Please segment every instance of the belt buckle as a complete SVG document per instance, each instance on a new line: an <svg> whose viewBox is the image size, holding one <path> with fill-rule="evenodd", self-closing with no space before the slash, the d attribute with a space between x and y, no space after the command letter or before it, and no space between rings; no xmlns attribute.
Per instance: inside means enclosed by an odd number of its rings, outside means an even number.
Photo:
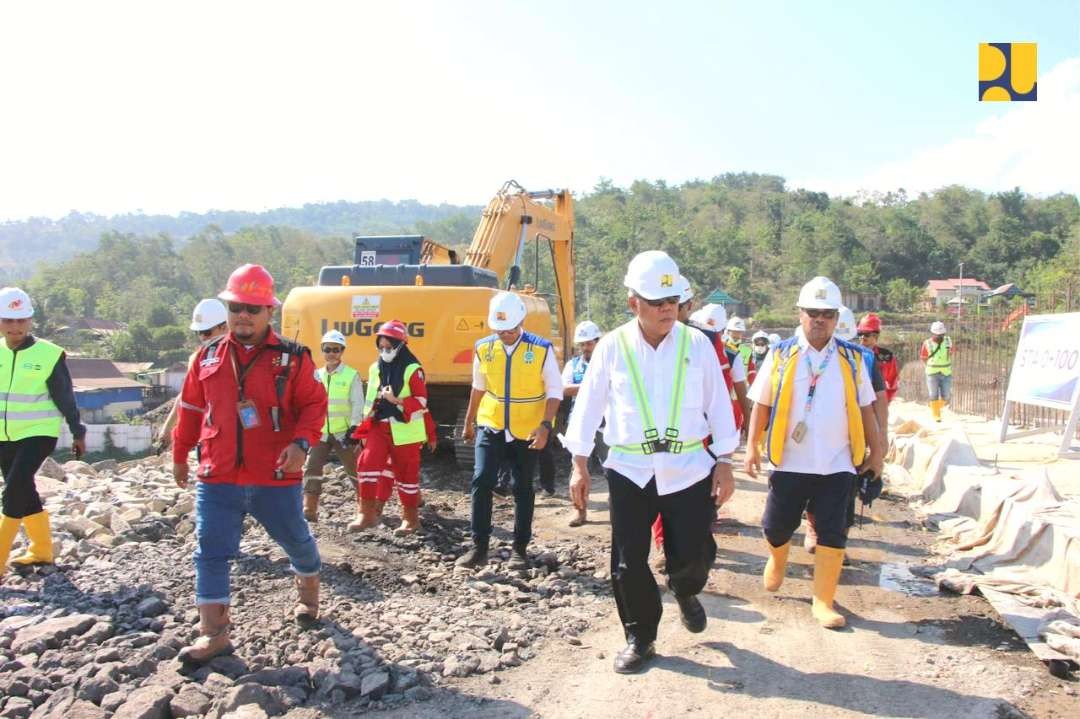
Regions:
<svg viewBox="0 0 1080 719"><path fill-rule="evenodd" d="M670 444L669 440L665 439L658 440L654 440L653 444L655 445L654 451L657 453L667 453L671 451L669 448Z"/></svg>

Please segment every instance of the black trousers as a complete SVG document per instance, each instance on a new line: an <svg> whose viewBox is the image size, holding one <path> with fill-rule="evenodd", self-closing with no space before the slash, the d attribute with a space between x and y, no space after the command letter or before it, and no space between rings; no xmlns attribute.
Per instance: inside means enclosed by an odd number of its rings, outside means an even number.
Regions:
<svg viewBox="0 0 1080 719"><path fill-rule="evenodd" d="M35 436L11 442L0 442L0 467L4 480L2 495L2 510L4 515L14 518L22 518L43 511L43 506L35 484L35 475L45 460L56 447L57 437Z"/></svg>
<svg viewBox="0 0 1080 719"><path fill-rule="evenodd" d="M716 545L711 532L711 524L715 513L711 477L707 477L679 492L662 496L657 494L655 478L642 488L614 470L607 469L605 473L608 483L612 532L611 553L611 580L618 611L628 641L647 643L655 640L662 611L659 589L648 563L651 541L651 527L658 514L663 521L669 590L683 597L701 593L716 555Z"/></svg>
<svg viewBox="0 0 1080 719"><path fill-rule="evenodd" d="M480 426L476 435L474 473L471 484L471 529L474 544L487 548L492 529L492 490L495 486L501 466L505 463L510 468L515 506L514 541L516 545L527 545L531 538L535 501L533 478L539 452L528 448L529 442L524 440L507 441L503 431Z"/></svg>
<svg viewBox="0 0 1080 719"><path fill-rule="evenodd" d="M775 548L789 541L801 522L804 510L814 514L814 521L819 545L842 549L846 547L846 531L848 526L849 502L856 475L846 472L824 475L774 471L769 478L769 487L762 524L766 539Z"/></svg>

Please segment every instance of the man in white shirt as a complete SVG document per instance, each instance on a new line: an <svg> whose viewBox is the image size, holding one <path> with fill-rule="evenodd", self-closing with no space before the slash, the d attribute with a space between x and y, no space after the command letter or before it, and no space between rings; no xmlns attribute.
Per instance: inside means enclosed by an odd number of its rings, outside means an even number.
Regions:
<svg viewBox="0 0 1080 719"><path fill-rule="evenodd" d="M882 473L884 451L872 406L875 396L861 350L833 338L842 301L839 288L825 277L816 277L803 287L798 300L801 333L780 343L768 356L751 389L750 398L754 403L750 421L750 437L745 463L747 473L756 478L761 465L763 443L767 458L773 466L762 524L770 555L763 578L765 590L777 592L783 581L791 539L806 509L814 514L819 541L815 555L812 614L826 628L844 627L846 619L832 608L843 562L848 499L858 472Z"/></svg>
<svg viewBox="0 0 1080 719"><path fill-rule="evenodd" d="M529 569L527 547L531 537L535 498L533 479L539 453L544 449L552 433L552 424L563 396L563 389L554 349L549 341L522 329L528 311L520 296L512 292L498 292L489 303L488 326L496 333L477 342L473 360L473 383L462 438L467 442L475 441L475 466L471 486L471 513L472 549L456 561L459 566L476 567L486 564L491 531L492 493L503 461L510 464L515 505L514 545L509 567L512 571Z"/></svg>
<svg viewBox="0 0 1080 719"><path fill-rule="evenodd" d="M578 353L564 365L562 376L565 400L569 400L571 410L598 341L603 336L598 324L586 319L577 325L573 339ZM590 463L601 464L607 452L600 433L598 431L596 445L590 456ZM584 525L587 520L587 506L575 506L575 514L568 523L571 528Z"/></svg>
<svg viewBox="0 0 1080 719"><path fill-rule="evenodd" d="M684 626L693 633L704 631L707 616L696 596L704 587L717 549L710 530L714 509L732 497L734 486L730 456L739 442L732 411L717 355L705 335L677 322L679 268L664 252L647 251L631 260L624 282L629 291L629 308L636 318L607 334L598 344L577 395L563 444L575 456L570 495L577 506L584 506L591 486L587 463L597 429L605 422L603 437L610 450L605 461L612 531L611 572L615 600L629 645L615 656L614 668L619 674L640 671L655 654L654 642L662 610L658 587L648 563L651 526L658 514L664 524L668 583L679 605ZM710 454L701 441L711 437Z"/></svg>

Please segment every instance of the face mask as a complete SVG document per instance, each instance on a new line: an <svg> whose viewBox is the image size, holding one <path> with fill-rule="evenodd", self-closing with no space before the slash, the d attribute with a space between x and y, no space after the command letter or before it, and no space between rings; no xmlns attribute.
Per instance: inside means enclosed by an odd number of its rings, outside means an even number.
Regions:
<svg viewBox="0 0 1080 719"><path fill-rule="evenodd" d="M393 349L388 350L386 349L380 349L379 351L380 359L384 362L389 363L393 361L399 353L400 347Z"/></svg>

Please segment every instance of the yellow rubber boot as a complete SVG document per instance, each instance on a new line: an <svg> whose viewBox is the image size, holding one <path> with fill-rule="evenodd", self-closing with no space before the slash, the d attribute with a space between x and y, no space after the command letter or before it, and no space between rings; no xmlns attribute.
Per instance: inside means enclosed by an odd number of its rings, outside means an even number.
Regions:
<svg viewBox="0 0 1080 719"><path fill-rule="evenodd" d="M49 564L53 563L53 548L49 522L49 514L44 510L35 514L24 517L22 521L30 541L29 547L25 553L13 559L11 563L20 565Z"/></svg>
<svg viewBox="0 0 1080 719"><path fill-rule="evenodd" d="M940 400L931 400L930 403L931 412L934 419L939 422L941 421L941 404L942 404Z"/></svg>
<svg viewBox="0 0 1080 719"><path fill-rule="evenodd" d="M13 542L22 523L22 519L10 517L4 515L0 517L0 578L4 575L7 566L7 562Z"/></svg>
<svg viewBox="0 0 1080 719"><path fill-rule="evenodd" d="M775 592L780 588L784 580L790 547L790 541L778 547L774 547L766 539L766 544L770 553L763 575L763 584L766 591Z"/></svg>
<svg viewBox="0 0 1080 719"><path fill-rule="evenodd" d="M819 545L815 553L815 561L813 583L813 597L812 612L815 619L824 627L833 629L843 627L847 624L845 618L834 610L833 605L843 564L844 550Z"/></svg>

